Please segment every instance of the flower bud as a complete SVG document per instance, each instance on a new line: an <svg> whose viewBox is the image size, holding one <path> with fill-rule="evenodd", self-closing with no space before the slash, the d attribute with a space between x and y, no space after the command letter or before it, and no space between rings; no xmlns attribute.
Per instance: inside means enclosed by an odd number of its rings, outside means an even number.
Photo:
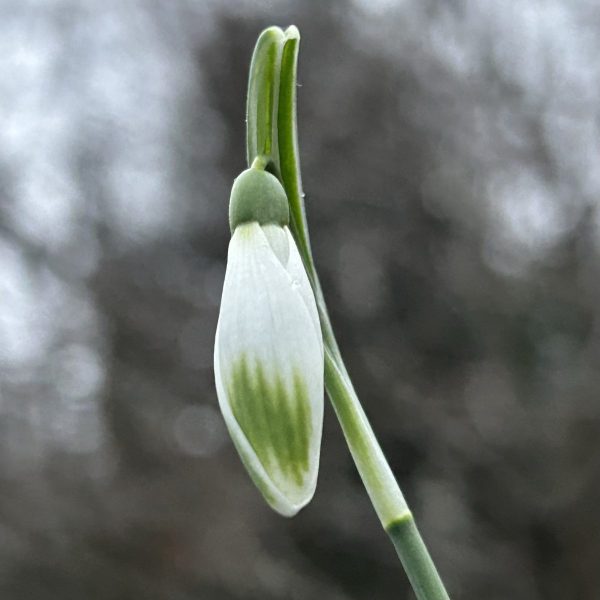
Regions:
<svg viewBox="0 0 600 600"><path fill-rule="evenodd" d="M269 177L260 179L250 169L237 178L232 197L234 220L216 338L214 364L218 399L227 426L236 447L254 482L272 507L282 515L292 516L312 498L316 486L323 418L323 380L324 360L321 330L314 296L294 240L285 222L288 214L280 208L271 213L261 201L250 208L242 192L261 190L275 199L280 193ZM251 212L255 219L245 220Z"/></svg>

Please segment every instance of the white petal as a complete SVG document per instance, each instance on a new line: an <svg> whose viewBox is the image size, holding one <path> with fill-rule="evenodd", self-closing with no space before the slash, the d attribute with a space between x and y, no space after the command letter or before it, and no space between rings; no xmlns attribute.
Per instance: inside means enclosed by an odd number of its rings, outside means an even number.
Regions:
<svg viewBox="0 0 600 600"><path fill-rule="evenodd" d="M280 259L288 254L280 248L276 255L264 232L256 222L237 226L231 241L215 347L215 374L220 405L234 442L253 479L269 503L279 512L286 515L294 514L311 499L316 485L323 414L323 348L314 299L304 270L298 270L299 254L286 227L286 233L290 242L288 264L284 265Z"/></svg>
<svg viewBox="0 0 600 600"><path fill-rule="evenodd" d="M272 250L285 269L289 261L290 247L290 243L284 228L275 224L268 224L266 225L261 225L261 228Z"/></svg>
<svg viewBox="0 0 600 600"><path fill-rule="evenodd" d="M313 291L304 267L303 262L291 233L288 227L283 227L289 241L290 249L288 261L286 268L291 277L294 284L298 286L298 291L304 302L318 336L322 341L322 336L319 317ZM321 350L323 351L322 343Z"/></svg>

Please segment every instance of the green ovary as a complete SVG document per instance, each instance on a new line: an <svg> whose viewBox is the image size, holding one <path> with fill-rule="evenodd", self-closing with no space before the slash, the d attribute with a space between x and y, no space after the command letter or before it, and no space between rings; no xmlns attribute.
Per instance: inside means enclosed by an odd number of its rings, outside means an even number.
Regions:
<svg viewBox="0 0 600 600"><path fill-rule="evenodd" d="M233 414L265 470L276 484L285 484L292 480L298 487L302 486L309 469L309 456L312 427L310 406L306 385L298 373L294 372L292 382L286 382L278 375L273 379L267 378L264 367L258 360L251 365L245 355L233 365L228 388L228 395Z"/></svg>

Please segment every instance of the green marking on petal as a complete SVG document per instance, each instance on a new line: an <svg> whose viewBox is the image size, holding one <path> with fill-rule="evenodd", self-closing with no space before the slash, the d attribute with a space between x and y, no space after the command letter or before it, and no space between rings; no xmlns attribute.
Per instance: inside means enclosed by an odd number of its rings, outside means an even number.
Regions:
<svg viewBox="0 0 600 600"><path fill-rule="evenodd" d="M243 355L232 368L228 389L229 402L234 416L263 467L276 484L292 481L299 487L303 486L310 467L310 443L312 431L311 410L307 387L301 375L295 371L292 382L288 382L278 375L272 380L267 377L266 370L259 360L252 363Z"/></svg>

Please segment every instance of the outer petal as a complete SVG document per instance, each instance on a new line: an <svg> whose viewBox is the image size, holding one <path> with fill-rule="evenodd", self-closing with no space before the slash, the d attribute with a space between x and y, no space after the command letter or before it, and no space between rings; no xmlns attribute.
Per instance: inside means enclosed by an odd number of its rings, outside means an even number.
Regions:
<svg viewBox="0 0 600 600"><path fill-rule="evenodd" d="M291 248L288 261L286 268L298 290L305 304L313 324L321 342L321 351L323 356L322 336L319 317L313 291L308 278L306 271L292 235L288 227L283 227Z"/></svg>
<svg viewBox="0 0 600 600"><path fill-rule="evenodd" d="M299 255L293 240L286 230L286 236L290 244L289 251L276 255L263 230L256 222L237 226L231 241L215 347L215 376L220 406L232 438L254 481L273 508L285 516L293 515L312 498L316 484L323 415L323 350L318 318L315 325L316 306L305 272L296 270ZM283 255L288 259L282 262L278 256Z"/></svg>

